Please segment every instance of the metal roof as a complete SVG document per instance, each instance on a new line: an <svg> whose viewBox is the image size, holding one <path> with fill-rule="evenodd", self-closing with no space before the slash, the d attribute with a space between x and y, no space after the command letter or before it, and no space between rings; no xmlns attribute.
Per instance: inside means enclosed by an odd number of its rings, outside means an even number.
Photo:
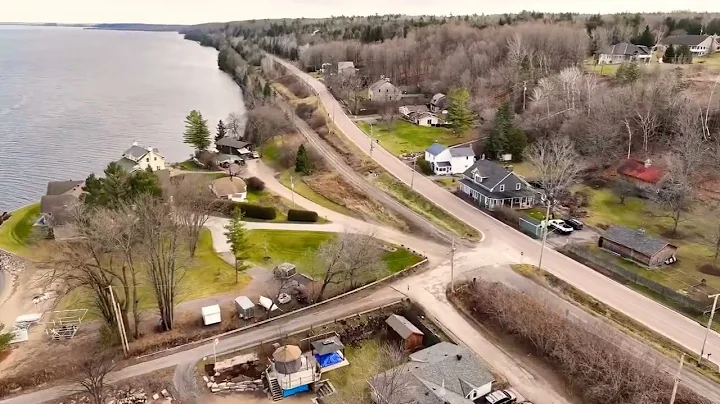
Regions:
<svg viewBox="0 0 720 404"><path fill-rule="evenodd" d="M617 244L627 247L648 257L651 257L667 246L676 247L664 240L655 238L650 236L643 230L636 230L620 226L613 226L606 230L602 236L605 239Z"/></svg>
<svg viewBox="0 0 720 404"><path fill-rule="evenodd" d="M425 334L421 331L404 317L395 314L391 314L386 320L386 324L399 334L401 338L406 339L412 334L423 335Z"/></svg>
<svg viewBox="0 0 720 404"><path fill-rule="evenodd" d="M255 306L253 302L246 296L240 296L235 299L236 304L240 306L243 309L249 309L254 307Z"/></svg>
<svg viewBox="0 0 720 404"><path fill-rule="evenodd" d="M438 143L433 143L431 146L426 149L427 150L425 151L434 156L438 155L447 149L447 147Z"/></svg>

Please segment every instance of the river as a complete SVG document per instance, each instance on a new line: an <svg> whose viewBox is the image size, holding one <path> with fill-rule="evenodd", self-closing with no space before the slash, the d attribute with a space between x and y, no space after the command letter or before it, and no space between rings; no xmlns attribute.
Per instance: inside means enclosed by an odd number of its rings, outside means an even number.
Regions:
<svg viewBox="0 0 720 404"><path fill-rule="evenodd" d="M161 33L91 30L72 28L0 26L0 212L38 201L44 193L48 181L83 179L91 172L100 173L109 162L117 159L135 140L146 146L158 147L168 162L186 160L193 150L182 142L185 115L192 109L201 110L213 134L218 120L233 112L244 113L244 107L240 90L231 79L217 68L217 51L183 39L178 33Z"/></svg>

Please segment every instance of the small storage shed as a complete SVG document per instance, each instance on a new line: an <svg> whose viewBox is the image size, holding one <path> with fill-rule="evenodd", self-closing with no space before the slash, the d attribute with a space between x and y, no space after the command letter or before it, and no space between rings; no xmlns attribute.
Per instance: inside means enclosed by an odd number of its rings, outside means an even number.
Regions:
<svg viewBox="0 0 720 404"><path fill-rule="evenodd" d="M274 270L274 274L276 278L282 279L286 279L290 278L296 274L296 266L293 264L285 262L278 265Z"/></svg>
<svg viewBox="0 0 720 404"><path fill-rule="evenodd" d="M249 298L245 296L240 296L235 299L235 303L238 314L240 318L249 319L254 317L255 313L255 306L253 302Z"/></svg>
<svg viewBox="0 0 720 404"><path fill-rule="evenodd" d="M407 351L412 351L423 346L424 333L403 316L392 314L386 319L386 323L391 331L391 336L399 337L402 342L403 349Z"/></svg>
<svg viewBox="0 0 720 404"><path fill-rule="evenodd" d="M209 306L202 307L201 311L204 325L209 325L216 324L221 322L221 311L220 306L217 304Z"/></svg>

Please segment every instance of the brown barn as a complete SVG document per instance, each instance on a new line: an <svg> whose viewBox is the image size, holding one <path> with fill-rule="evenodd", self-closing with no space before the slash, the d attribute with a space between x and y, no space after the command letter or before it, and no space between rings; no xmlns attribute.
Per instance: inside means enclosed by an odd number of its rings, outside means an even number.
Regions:
<svg viewBox="0 0 720 404"><path fill-rule="evenodd" d="M665 171L652 165L650 160L640 161L632 159L624 159L617 170L619 175L623 178L639 186L660 187L666 176Z"/></svg>
<svg viewBox="0 0 720 404"><path fill-rule="evenodd" d="M662 265L665 260L675 255L677 247L663 240L651 237L646 234L644 230L635 230L619 226L613 226L606 230L600 238L598 242L599 247L603 248L648 267L656 267Z"/></svg>
<svg viewBox="0 0 720 404"><path fill-rule="evenodd" d="M390 338L398 339L402 341L402 346L404 350L410 352L422 347L423 343L424 333L411 323L405 317L393 314L386 319L386 324L388 325L389 329Z"/></svg>

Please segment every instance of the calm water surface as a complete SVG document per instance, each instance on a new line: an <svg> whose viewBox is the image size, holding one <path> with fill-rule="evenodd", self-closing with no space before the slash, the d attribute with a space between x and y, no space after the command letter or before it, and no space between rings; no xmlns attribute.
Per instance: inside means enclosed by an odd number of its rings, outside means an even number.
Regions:
<svg viewBox="0 0 720 404"><path fill-rule="evenodd" d="M49 180L83 179L91 172L99 172L135 141L158 148L168 161L186 160L192 150L182 142L183 119L191 109L198 109L207 117L212 132L218 121L230 112L244 112L241 91L229 78L217 69L216 51L185 40L177 33L120 32L64 28L0 27L0 212L38 201Z"/></svg>

